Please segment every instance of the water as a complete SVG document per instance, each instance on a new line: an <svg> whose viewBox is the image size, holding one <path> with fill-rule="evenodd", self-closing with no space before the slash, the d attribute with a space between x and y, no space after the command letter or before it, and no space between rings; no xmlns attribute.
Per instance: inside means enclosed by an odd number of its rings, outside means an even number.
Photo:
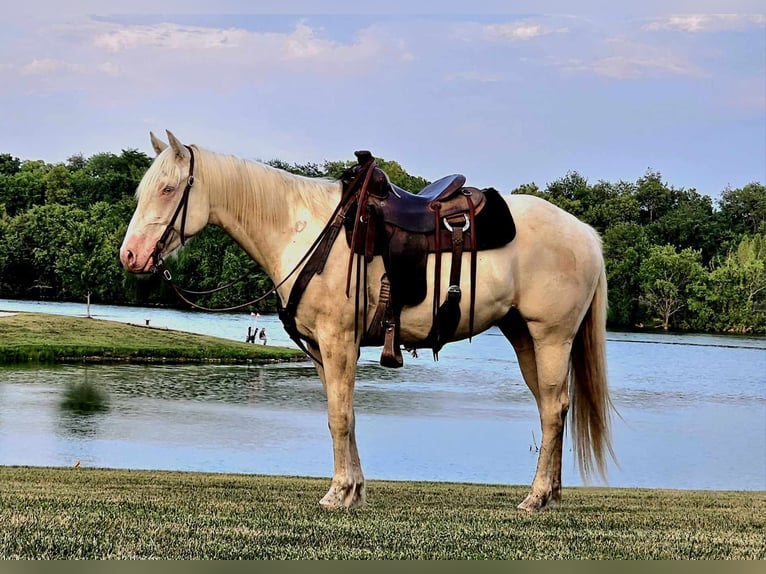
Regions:
<svg viewBox="0 0 766 574"><path fill-rule="evenodd" d="M261 366L76 365L0 369L0 465L71 466L78 460L84 466L297 475L330 477L332 473L332 453L323 391L312 365L304 363ZM613 420L614 446L621 466L610 464L608 484L615 486L766 491L766 339L694 335L610 333L607 348L612 398L621 415ZM356 393L357 437L366 478L528 484L534 473L540 436L537 408L521 378L513 351L499 332L493 329L468 342L447 345L436 364L425 351L416 359L405 354L405 367L399 370L384 369L377 364L380 349L364 349L360 360ZM90 313L96 318L151 325L243 340L253 319L247 314L219 314L93 305ZM58 405L68 384L89 381L107 391L109 410L87 415L62 411ZM85 315L84 304L25 302L0 299L0 310ZM270 344L293 346L275 315L260 317L259 326L267 326ZM564 485L582 485L567 439L563 470Z"/></svg>

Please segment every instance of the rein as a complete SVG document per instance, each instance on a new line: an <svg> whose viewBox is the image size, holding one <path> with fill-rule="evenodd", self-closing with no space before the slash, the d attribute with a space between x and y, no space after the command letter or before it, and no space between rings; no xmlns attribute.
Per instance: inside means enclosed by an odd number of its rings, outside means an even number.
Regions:
<svg viewBox="0 0 766 574"><path fill-rule="evenodd" d="M153 262L154 272L160 274L165 282L171 286L180 299L195 308L206 311L221 312L237 310L258 303L276 292L305 263L310 260L313 264L305 266L296 283L302 284L304 276L306 285L301 285L297 290L295 284L291 292L287 307L292 311L292 321L293 325L298 301L311 276L321 273L335 239L348 211L349 201L356 184L363 175L371 172L374 162L358 173L346 190L325 226L303 256L283 279L264 294L248 302L226 308L211 308L200 305L190 300L186 295L207 295L224 290L247 278L248 273L224 285L206 291L197 291L180 288L172 281L172 275L165 265L162 253L170 236L173 232L177 218L181 215L181 227L180 231L181 245L185 245L185 228L188 209L189 194L195 182L194 173L195 159L192 147L185 145L190 154L189 172L181 199L173 215L156 244L150 256ZM307 350L299 339L288 332L304 351L316 360ZM285 310L280 307L280 315ZM295 301L294 293L298 295ZM318 249L323 242L322 249Z"/></svg>
<svg viewBox="0 0 766 574"><path fill-rule="evenodd" d="M266 293L255 299L242 304L223 308L211 308L200 305L190 300L186 295L203 295L215 293L231 287L247 278L249 273L244 274L240 277L221 286L209 290L199 291L184 289L177 286L172 280L172 275L165 265L165 261L161 255L171 234L174 230L177 219L181 214L181 227L180 231L181 245L185 245L185 230L188 208L189 194L195 182L194 173L195 160L194 153L191 147L187 145L186 147L190 154L189 174L188 174L185 187L178 205L173 215L160 238L156 243L151 255L154 267L154 273L160 273L164 281L169 284L180 298L191 306L201 310L219 312L238 310L261 301L275 292L290 275Z"/></svg>

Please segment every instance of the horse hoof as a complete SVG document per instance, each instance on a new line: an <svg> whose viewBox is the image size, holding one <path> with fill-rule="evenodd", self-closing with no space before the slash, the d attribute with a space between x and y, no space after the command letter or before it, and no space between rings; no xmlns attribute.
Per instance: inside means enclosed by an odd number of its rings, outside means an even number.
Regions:
<svg viewBox="0 0 766 574"><path fill-rule="evenodd" d="M325 495L319 502L320 506L326 509L331 510L345 508L354 508L365 504L365 487L363 483L355 483L345 487L332 486Z"/></svg>
<svg viewBox="0 0 766 574"><path fill-rule="evenodd" d="M550 495L538 495L531 492L517 507L518 510L528 512L536 512L552 508L556 503L551 499Z"/></svg>

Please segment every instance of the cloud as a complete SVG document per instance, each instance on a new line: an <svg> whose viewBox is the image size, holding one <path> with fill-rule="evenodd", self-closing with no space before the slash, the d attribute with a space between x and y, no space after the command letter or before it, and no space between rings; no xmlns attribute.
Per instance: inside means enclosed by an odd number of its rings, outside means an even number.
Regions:
<svg viewBox="0 0 766 574"><path fill-rule="evenodd" d="M580 73L584 72L613 79L628 80L671 75L694 76L699 76L703 73L697 68L693 67L670 56L657 57L645 56L621 56L610 56L585 63L575 60L560 66L563 71L571 73Z"/></svg>
<svg viewBox="0 0 766 574"><path fill-rule="evenodd" d="M44 58L42 59L35 59L21 67L19 72L23 75L32 76L48 76L60 72L82 72L84 67L77 65L54 59Z"/></svg>
<svg viewBox="0 0 766 574"><path fill-rule="evenodd" d="M322 31L301 22L285 32L259 32L246 29L184 25L174 23L142 24L123 24L89 19L84 21L36 28L17 44L15 53L5 52L6 60L0 68L0 92L21 94L82 91L95 98L117 99L121 102L143 100L154 95L168 95L179 88L175 79L180 77L205 78L204 83L194 85L208 91L232 91L253 83L264 85L271 78L293 74L308 82L318 77L329 78L361 76L382 65L406 65L410 57L406 43L392 40L374 26L358 30L351 39L341 41L322 36Z"/></svg>
<svg viewBox="0 0 766 574"><path fill-rule="evenodd" d="M766 15L762 14L686 14L682 15L674 15L653 19L644 26L644 30L655 31L679 31L691 33L740 30L755 27L761 27L766 25Z"/></svg>
<svg viewBox="0 0 766 574"><path fill-rule="evenodd" d="M680 76L701 77L707 75L705 71L687 60L667 47L655 46L637 42L628 41L622 38L612 38L607 43L607 50L612 53L607 56L597 57L587 60L572 58L561 61L554 61L554 65L558 66L563 72L573 74L585 73L620 80L631 80L672 76Z"/></svg>
<svg viewBox="0 0 766 574"><path fill-rule="evenodd" d="M332 69L351 73L363 67L363 63L379 60L393 51L401 53L401 59L406 60L406 54L397 43L392 46L380 41L368 31L362 30L352 42L344 43L321 37L314 29L304 23L297 24L292 31L286 33L258 32L234 28L226 29L165 23L154 25L111 26L93 37L93 47L112 53L150 52L169 59L178 55L199 57L206 61L217 60L224 66L235 63L246 69L261 68L274 68L288 64L306 63L311 65L305 69L326 72Z"/></svg>
<svg viewBox="0 0 766 574"><path fill-rule="evenodd" d="M120 27L97 34L93 40L93 46L112 52L118 52L143 47L177 50L203 50L227 48L233 48L243 44L247 37L247 31L236 29L221 29L178 25L165 23L151 26L130 26Z"/></svg>
<svg viewBox="0 0 766 574"><path fill-rule="evenodd" d="M565 31L565 29L554 30L546 27L539 23L531 21L523 21L519 22L510 22L486 25L482 27L483 35L490 40L499 41L524 41L547 35L557 31Z"/></svg>

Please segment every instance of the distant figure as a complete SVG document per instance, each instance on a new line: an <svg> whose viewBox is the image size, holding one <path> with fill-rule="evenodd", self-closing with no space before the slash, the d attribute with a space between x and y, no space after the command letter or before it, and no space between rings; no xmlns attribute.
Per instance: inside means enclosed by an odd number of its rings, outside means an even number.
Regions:
<svg viewBox="0 0 766 574"><path fill-rule="evenodd" d="M263 345L267 345L267 340L266 327L262 328L259 335L259 339L261 340Z"/></svg>
<svg viewBox="0 0 766 574"><path fill-rule="evenodd" d="M258 334L258 322L260 318L260 314L258 313L251 312L249 317L252 317L252 326L248 326L248 333L247 337L246 342L255 344L255 340Z"/></svg>

